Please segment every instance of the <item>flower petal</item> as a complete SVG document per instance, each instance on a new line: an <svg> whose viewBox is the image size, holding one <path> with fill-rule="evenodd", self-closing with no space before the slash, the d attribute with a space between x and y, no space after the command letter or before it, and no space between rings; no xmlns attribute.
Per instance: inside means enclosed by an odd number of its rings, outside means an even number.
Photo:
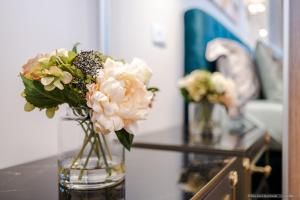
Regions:
<svg viewBox="0 0 300 200"><path fill-rule="evenodd" d="M98 122L107 130L114 131L113 121L109 118L102 114L100 114L97 118L97 122Z"/></svg>
<svg viewBox="0 0 300 200"><path fill-rule="evenodd" d="M95 112L99 113L103 111L100 105L99 106L99 102L98 104L97 102L92 105L92 110Z"/></svg>
<svg viewBox="0 0 300 200"><path fill-rule="evenodd" d="M129 67L131 72L132 73L140 79L144 84L148 84L149 81L152 75L152 71L147 65L144 61L138 58L134 58Z"/></svg>
<svg viewBox="0 0 300 200"><path fill-rule="evenodd" d="M41 83L45 86L49 85L53 82L55 78L53 77L44 77L41 79Z"/></svg>
<svg viewBox="0 0 300 200"><path fill-rule="evenodd" d="M59 79L55 81L54 81L53 85L61 90L65 89L64 88L64 87L60 81Z"/></svg>
<svg viewBox="0 0 300 200"><path fill-rule="evenodd" d="M102 88L101 88L104 93L111 98L111 100L115 102L119 102L123 99L125 94L124 85L123 81L118 81L113 78L110 78L104 82L103 81Z"/></svg>
<svg viewBox="0 0 300 200"><path fill-rule="evenodd" d="M132 134L136 132L138 128L138 123L136 122L132 123L131 123L125 126L124 128L127 132L132 133Z"/></svg>
<svg viewBox="0 0 300 200"><path fill-rule="evenodd" d="M114 116L113 118L112 116L112 119L114 127L114 131L116 131L121 130L124 126L123 120L119 117L118 116Z"/></svg>
<svg viewBox="0 0 300 200"><path fill-rule="evenodd" d="M69 72L65 71L63 71L63 74L62 81L64 84L68 84L72 81L73 77Z"/></svg>
<svg viewBox="0 0 300 200"><path fill-rule="evenodd" d="M103 104L102 102L103 110L104 108L104 113L109 116L111 116L115 114L118 110L118 105L115 103L104 102Z"/></svg>
<svg viewBox="0 0 300 200"><path fill-rule="evenodd" d="M63 73L61 69L56 66L51 66L49 70L49 73L54 76L59 77L63 75Z"/></svg>
<svg viewBox="0 0 300 200"><path fill-rule="evenodd" d="M51 91L55 89L55 85L51 84L52 85L48 85L44 86L44 89L47 91Z"/></svg>

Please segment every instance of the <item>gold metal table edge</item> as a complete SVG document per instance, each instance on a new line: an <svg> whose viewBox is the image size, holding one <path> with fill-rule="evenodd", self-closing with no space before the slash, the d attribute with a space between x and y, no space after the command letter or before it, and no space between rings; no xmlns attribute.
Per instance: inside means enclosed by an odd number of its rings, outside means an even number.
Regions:
<svg viewBox="0 0 300 200"><path fill-rule="evenodd" d="M227 159L227 163L223 168L223 169L218 172L209 182L194 195L191 199L192 200L198 200L198 199L206 194L216 186L226 174L231 166L237 159L236 157L232 157L234 158Z"/></svg>
<svg viewBox="0 0 300 200"><path fill-rule="evenodd" d="M267 165L264 167L260 167L256 166L257 161L260 159L263 154L264 153L268 151L271 138L270 134L267 132L266 132L263 137L264 137L263 146L257 151L252 160L248 157L244 157L242 161L244 172L245 182L244 189L245 194L244 195L244 199L248 199L248 194L252 193L251 192L251 186L252 182L251 178L251 174L256 172L263 173L266 177L269 176L272 170L271 166Z"/></svg>
<svg viewBox="0 0 300 200"><path fill-rule="evenodd" d="M238 175L237 171L233 170L235 171L231 171L229 174L229 178L231 190L231 200L236 200L237 198L237 189L238 179Z"/></svg>

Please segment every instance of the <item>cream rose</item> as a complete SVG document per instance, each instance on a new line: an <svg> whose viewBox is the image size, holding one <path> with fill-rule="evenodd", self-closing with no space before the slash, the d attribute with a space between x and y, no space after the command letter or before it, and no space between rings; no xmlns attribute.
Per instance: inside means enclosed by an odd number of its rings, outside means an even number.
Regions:
<svg viewBox="0 0 300 200"><path fill-rule="evenodd" d="M131 64L125 64L108 59L107 60L104 65L104 69L99 72L96 83L94 83L88 86L87 100L87 104L92 110L92 119L95 129L99 133L107 133L119 130L125 128L127 132L133 133L137 122L139 120L145 119L149 111L149 107L153 94L147 91L146 84L139 78L140 72L128 70L130 65Z"/></svg>

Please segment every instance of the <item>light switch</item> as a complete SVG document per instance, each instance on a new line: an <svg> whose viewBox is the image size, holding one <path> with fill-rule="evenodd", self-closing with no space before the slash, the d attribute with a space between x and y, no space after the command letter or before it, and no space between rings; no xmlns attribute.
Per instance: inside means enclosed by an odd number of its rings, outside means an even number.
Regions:
<svg viewBox="0 0 300 200"><path fill-rule="evenodd" d="M164 47L166 46L166 34L164 26L160 25L162 24L157 23L153 23L151 27L151 36L152 42L155 46Z"/></svg>

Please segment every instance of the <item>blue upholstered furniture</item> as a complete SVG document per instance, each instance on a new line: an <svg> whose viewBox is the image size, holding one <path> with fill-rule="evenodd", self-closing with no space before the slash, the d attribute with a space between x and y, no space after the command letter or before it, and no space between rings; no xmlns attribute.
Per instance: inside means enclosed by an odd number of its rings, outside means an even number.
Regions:
<svg viewBox="0 0 300 200"><path fill-rule="evenodd" d="M247 49L251 52L251 49L228 29L217 20L205 12L201 10L197 9L192 9L185 12L184 16L185 50L185 60L184 73L187 74L196 69L205 69L209 71L214 72L216 69L215 63L208 62L205 57L206 49L208 42L217 38L225 38L230 39L236 41L241 44ZM185 102L184 109L184 119L185 129L188 130L188 106Z"/></svg>
<svg viewBox="0 0 300 200"><path fill-rule="evenodd" d="M185 41L185 60L184 73L186 74L196 69L205 69L212 72L216 69L215 63L211 63L206 60L205 55L206 47L209 42L214 39L219 38L224 38L233 40L243 45L252 55L252 49L240 39L221 23L213 17L201 10L197 9L192 9L185 12L184 17ZM267 100L257 100L248 102L245 108L245 113L250 115L256 118L258 122L260 122L269 129L269 131L277 143L281 144L282 132L281 120L282 114L282 103L277 103L271 102ZM184 114L184 118L185 128L188 129L188 110L187 105L185 102Z"/></svg>
<svg viewBox="0 0 300 200"><path fill-rule="evenodd" d="M238 42L244 46L250 53L251 48L248 46L240 39L228 29L217 20L205 12L201 10L197 9L192 9L185 12L184 16L185 38L185 71L184 69L185 74L189 73L196 69L205 69L211 71L215 71L215 67L214 63L209 63L205 58L205 52L207 44L210 41L217 38L225 38L233 40Z"/></svg>

